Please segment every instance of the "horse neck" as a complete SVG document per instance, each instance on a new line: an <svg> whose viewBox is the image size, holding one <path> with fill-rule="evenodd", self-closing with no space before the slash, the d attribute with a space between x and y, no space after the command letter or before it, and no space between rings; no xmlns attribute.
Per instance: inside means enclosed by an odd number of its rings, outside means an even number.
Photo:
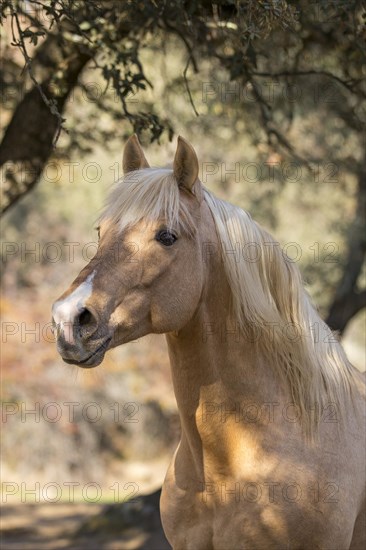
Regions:
<svg viewBox="0 0 366 550"><path fill-rule="evenodd" d="M197 471L202 467L202 447L206 433L208 438L220 437L219 431L230 426L229 422L222 423L218 431L218 414L205 414L214 411L221 413L227 408L230 415L230 408L243 407L251 403L261 404L272 403L283 394L283 389L271 370L258 353L258 347L240 334L236 320L231 311L231 292L224 271L223 265L220 261L208 270L208 277L202 299L194 317L180 332L167 334L167 340L174 388L181 420L182 432L182 443L186 445L195 457ZM256 429L255 425L247 424L248 430Z"/></svg>

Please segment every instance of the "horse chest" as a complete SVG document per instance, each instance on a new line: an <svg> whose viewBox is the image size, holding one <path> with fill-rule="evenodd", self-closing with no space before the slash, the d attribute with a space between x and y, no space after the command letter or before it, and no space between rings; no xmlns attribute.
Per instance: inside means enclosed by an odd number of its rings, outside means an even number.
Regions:
<svg viewBox="0 0 366 550"><path fill-rule="evenodd" d="M162 506L162 519L165 532L174 550L261 550L265 549L282 550L302 550L306 548L322 549L327 548L348 549L352 535L353 523L339 513L330 514L321 504L310 508L303 502L293 502L294 496L288 492L288 497L292 497L292 502L277 502L275 493L275 502L268 503L257 501L256 491L247 490L245 496L238 490L236 499L229 494L231 490L227 484L225 488L226 495L212 503L205 502L202 493L193 495L189 490L184 496L180 489L165 485L162 500L168 507L168 511Z"/></svg>
<svg viewBox="0 0 366 550"><path fill-rule="evenodd" d="M261 459L257 461L254 453L241 457L241 462L231 463L231 473L218 467L204 455L203 469L200 475L195 474L195 465L188 460L187 449L181 448L175 456L169 469L163 489L161 512L164 529L174 550L232 550L293 549L334 547L341 549L349 547L353 524L343 508L343 501L349 501L349 495L344 494L344 483L337 478L343 488L336 484L331 475L327 477L323 469L317 471L299 460L290 462L283 456L281 461Z"/></svg>

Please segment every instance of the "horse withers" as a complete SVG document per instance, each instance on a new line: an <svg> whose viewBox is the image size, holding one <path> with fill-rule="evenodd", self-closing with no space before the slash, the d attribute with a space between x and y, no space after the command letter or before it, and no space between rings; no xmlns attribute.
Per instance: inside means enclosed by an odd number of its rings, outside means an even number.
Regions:
<svg viewBox="0 0 366 550"><path fill-rule="evenodd" d="M57 332L57 347L64 361L88 368L100 365L107 350L151 333L166 333L174 387L181 421L181 440L166 475L161 498L161 515L165 533L174 550L305 549L365 549L365 380L348 361L340 344L317 314L304 290L298 269L282 252L276 241L243 210L214 196L200 184L198 159L192 147L180 137L172 168L150 168L136 136L132 136L125 146L123 162L124 178L113 188L99 221L100 238L98 252L53 306L53 319Z"/></svg>

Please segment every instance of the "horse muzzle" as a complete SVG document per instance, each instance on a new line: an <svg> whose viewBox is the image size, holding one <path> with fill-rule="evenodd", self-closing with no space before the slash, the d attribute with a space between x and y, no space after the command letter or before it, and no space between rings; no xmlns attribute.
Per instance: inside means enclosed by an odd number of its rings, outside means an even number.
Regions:
<svg viewBox="0 0 366 550"><path fill-rule="evenodd" d="M82 341L74 340L74 343L71 345L67 342L62 334L57 335L57 349L63 360L65 362L69 364L74 364L83 368L90 368L98 366L103 360L105 354L108 349L112 340L112 336L107 336L83 343Z"/></svg>

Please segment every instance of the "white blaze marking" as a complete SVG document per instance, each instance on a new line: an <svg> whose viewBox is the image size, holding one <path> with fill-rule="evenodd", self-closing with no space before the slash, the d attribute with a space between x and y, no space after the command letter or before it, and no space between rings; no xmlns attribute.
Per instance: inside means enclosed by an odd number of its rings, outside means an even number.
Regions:
<svg viewBox="0 0 366 550"><path fill-rule="evenodd" d="M92 282L95 274L94 270L86 279L83 283L78 286L71 294L64 299L54 303L52 310L53 317L56 324L61 331L64 331L64 336L66 341L71 344L74 344L73 325L76 317L84 307L86 300L92 295Z"/></svg>

